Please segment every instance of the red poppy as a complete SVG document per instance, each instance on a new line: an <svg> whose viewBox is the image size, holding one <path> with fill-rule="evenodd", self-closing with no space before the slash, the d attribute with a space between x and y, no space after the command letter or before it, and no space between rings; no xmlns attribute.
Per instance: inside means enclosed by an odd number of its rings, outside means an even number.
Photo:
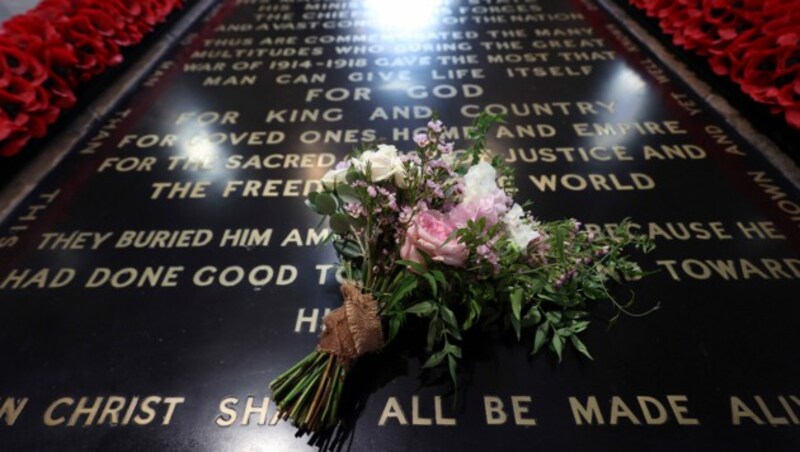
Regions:
<svg viewBox="0 0 800 452"><path fill-rule="evenodd" d="M75 98L72 90L64 79L59 75L77 63L73 47L64 41L52 24L35 18L30 15L20 15L3 24L1 34L25 54L35 57L45 70L43 85L51 90L51 98L53 103L60 108L69 108L74 104Z"/></svg>
<svg viewBox="0 0 800 452"><path fill-rule="evenodd" d="M17 47L15 43L3 35L0 39L0 105L2 112L0 116L0 140L18 143L10 147L3 146L3 153L7 154L16 148L17 144L25 142L24 135L40 135L44 133L44 125L54 120L58 113L58 108L51 105L47 90L42 87L47 78L47 70L34 56Z"/></svg>
<svg viewBox="0 0 800 452"><path fill-rule="evenodd" d="M702 56L706 56L714 73L721 76L727 76L741 87L742 91L758 102L769 104L776 113L783 112L787 122L793 127L800 128L800 40L800 0L740 0L733 2L726 0L628 0L635 6L643 10L648 16L658 18L659 25L663 32L672 36L673 43Z"/></svg>
<svg viewBox="0 0 800 452"><path fill-rule="evenodd" d="M43 137L48 125L54 122L63 109L71 107L76 101L74 91L76 86L122 61L120 47L138 43L153 26L161 21L175 8L182 4L176 0L42 0L37 6L23 14L13 17L0 25L0 129L0 155L14 155L33 137Z"/></svg>

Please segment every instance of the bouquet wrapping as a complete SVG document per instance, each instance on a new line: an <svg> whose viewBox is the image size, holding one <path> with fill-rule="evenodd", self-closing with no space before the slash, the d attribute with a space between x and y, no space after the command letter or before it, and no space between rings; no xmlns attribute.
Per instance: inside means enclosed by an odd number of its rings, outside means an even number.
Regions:
<svg viewBox="0 0 800 452"><path fill-rule="evenodd" d="M412 315L427 322L426 368L445 367L456 384L458 363L462 356L462 337L467 331L489 325L500 325L520 340L531 335L532 355L547 347L561 359L567 346L591 359L590 352L578 336L591 324L588 316L591 303L608 300L615 311L612 321L622 313L630 314L628 305L617 302L607 288L608 281L642 277L641 267L627 254L634 248L646 252L653 247L647 239L631 234L625 221L603 236L582 229L579 222L572 219L549 222L535 220L526 205L515 204L513 170L498 157L493 158L485 153L485 133L499 117L481 114L468 134L474 145L459 153L444 137L445 127L437 118L428 123L426 131L413 137L417 149L403 154L393 146L380 144L356 150L322 178L323 191L310 194L306 204L326 219L332 232L329 236L341 262L345 279L341 286L343 305L327 315L317 349L270 383L274 400L283 416L305 431L322 431L339 423L339 405L345 381L355 362L365 354L378 351L393 340Z"/></svg>

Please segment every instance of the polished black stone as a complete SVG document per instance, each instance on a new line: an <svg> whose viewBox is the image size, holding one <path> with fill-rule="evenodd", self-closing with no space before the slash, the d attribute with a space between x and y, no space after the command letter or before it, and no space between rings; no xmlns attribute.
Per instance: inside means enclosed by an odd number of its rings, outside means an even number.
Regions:
<svg viewBox="0 0 800 452"><path fill-rule="evenodd" d="M108 120L69 155L2 224L0 231L0 407L12 407L9 398L28 399L12 427L8 410L0 420L0 444L4 450L292 450L319 446L357 450L796 450L800 444L800 375L798 318L800 193L764 158L592 2L487 2L373 1L330 9L331 2L225 2L212 10ZM454 392L443 376L421 371L419 342L410 333L384 354L365 358L355 370L346 400L347 428L330 437L297 436L290 424L260 425L258 413L241 425L248 396L261 406L270 380L314 347L317 334L298 315L317 316L341 303L332 272L321 285L319 266L336 262L332 248L282 243L297 228L303 240L318 220L303 204L305 181L319 179L330 166L328 153L340 158L360 140L374 136L408 150L413 129L424 125L428 117L378 120L377 107L435 111L451 126L467 126L480 108L509 109L506 128L494 131L488 142L492 151L529 160L515 162L521 199L533 199L535 216L548 220L574 216L591 225L631 218L642 225L654 224L658 248L642 262L657 273L629 285L642 311L660 302L662 310L640 319L625 318L606 334L607 307L601 309L585 340L596 360L590 361L570 352L560 366L549 356L528 357L532 338L519 345L486 332L468 337L461 386ZM208 230L214 237L206 246L161 248L115 247L126 231ZM159 286L85 287L97 268L109 268L124 283L129 267L140 273L147 267L163 267ZM264 264L275 270L268 285L254 287L247 279L227 287L210 276L235 265L247 272ZM269 246L218 246L227 229L272 229ZM595 396L604 425L577 425L569 397L584 403ZM64 250L55 240L78 232L111 234L93 250L92 235ZM400 425L395 416L378 425L390 397L396 397L410 425ZM149 396L160 396L152 419L137 406L125 422L128 406ZM488 422L486 406L498 400L503 402L506 419L500 426ZM102 396L95 418L71 417L82 396L89 407ZM640 410L639 396L656 398L669 412L663 423L652 399L641 398L652 413L651 425ZM266 165L276 163L299 168L232 168L257 154ZM231 416L219 406L228 397L238 398L236 424L221 427ZM434 417L437 395L444 417L457 425L419 425ZM210 169L183 169L184 158L211 159ZM74 269L75 279L64 287L38 288L59 283L58 270ZM194 183L195 197L174 192L164 183ZM242 197L248 181L259 186L258 193L293 195ZM192 135L208 133L219 143L190 142ZM116 423L103 408L124 403ZM529 411L515 419L512 397ZM319 118L301 118L303 109L318 110ZM368 42L343 42L344 36L365 36ZM345 54L347 46L366 47L365 53ZM201 244L205 231L183 238ZM278 286L279 276L293 282ZM269 404L267 422L276 414Z"/></svg>

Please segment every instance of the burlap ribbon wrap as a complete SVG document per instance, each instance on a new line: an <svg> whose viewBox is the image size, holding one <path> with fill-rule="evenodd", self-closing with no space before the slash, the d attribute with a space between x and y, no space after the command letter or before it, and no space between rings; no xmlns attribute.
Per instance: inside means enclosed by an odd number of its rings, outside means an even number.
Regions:
<svg viewBox="0 0 800 452"><path fill-rule="evenodd" d="M341 292L344 299L343 306L332 311L324 317L323 322L325 328L320 337L318 350L336 355L341 365L349 368L357 358L367 353L377 350L383 346L383 334L377 303L370 294L362 293L360 289L350 281L346 281L341 286Z"/></svg>

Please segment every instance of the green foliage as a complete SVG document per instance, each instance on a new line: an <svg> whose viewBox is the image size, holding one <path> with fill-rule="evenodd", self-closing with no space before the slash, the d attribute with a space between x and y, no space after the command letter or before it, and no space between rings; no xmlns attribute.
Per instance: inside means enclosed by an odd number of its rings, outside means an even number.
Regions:
<svg viewBox="0 0 800 452"><path fill-rule="evenodd" d="M329 223L330 228L335 232L339 234L347 234L350 228L351 223L350 218L346 215L339 212L335 212L330 216Z"/></svg>
<svg viewBox="0 0 800 452"><path fill-rule="evenodd" d="M575 219L536 224L541 237L521 250L499 224L487 228L485 218L469 222L450 236L447 241L458 241L470 249L469 268L455 268L433 260L423 252L424 264L397 258L397 244L388 232L400 218L386 209L387 198L368 193L371 170L369 165L361 171L351 168L341 182L318 193L311 193L306 202L312 210L326 218L333 233L331 239L343 265L360 286L376 298L385 328L387 343L392 341L411 315L427 323L425 368L445 367L456 384L458 364L462 357L461 345L465 332L489 325L503 325L515 339L529 341L532 356L548 348L560 362L570 348L589 359L591 355L580 337L590 324L589 313L598 302L610 302L615 312L611 324L622 314L641 315L629 311L630 303L619 303L608 289L611 282L637 279L645 274L631 256L631 252L650 252L653 248L653 242L630 232L630 222L626 219L607 235L596 235L580 228ZM487 131L503 118L483 113L477 118L468 136L474 142L454 168L459 174L485 157ZM427 191L421 173L408 165L406 179L407 189L396 192L397 204L412 205L425 199L432 209L439 208L438 201ZM491 161L504 182L502 186L510 196L513 192L513 171L498 156ZM434 139L431 144L419 149L418 155L422 163L441 156ZM475 251L484 246L496 251L496 262L478 259ZM347 208L355 203L371 214L355 215ZM452 187L439 180L442 190L448 192ZM393 250L388 256L380 252L384 249ZM364 150L355 150L352 156L357 157ZM389 223L378 224L382 217Z"/></svg>
<svg viewBox="0 0 800 452"><path fill-rule="evenodd" d="M490 128L496 124L504 122L502 115L492 115L486 112L482 112L475 120L466 137L473 142L467 151L472 165L477 164L480 160L486 148L486 137Z"/></svg>
<svg viewBox="0 0 800 452"><path fill-rule="evenodd" d="M464 332L479 322L494 323L497 318L503 319L514 337L521 340L529 330L532 340L531 354L537 354L546 347L561 361L569 347L589 359L594 359L579 336L590 326L589 313L594 303L609 301L617 312L636 315L615 300L608 288L610 281L636 279L644 274L629 254L633 250L650 252L653 242L629 232L630 224L626 219L609 236L596 236L578 228L574 219L543 224L543 230L547 239L546 253L536 255L534 261L525 258L519 249L507 242L499 259L503 263L491 277L480 277L481 272L469 272L431 262L426 266L407 261L398 262L409 267L419 283L408 301L423 300L409 304L403 313L424 318L428 323L426 368L446 365L455 382L457 364L462 354L460 345ZM486 229L483 221L477 221L458 231L457 237L471 249L497 238L498 230Z"/></svg>
<svg viewBox="0 0 800 452"><path fill-rule="evenodd" d="M638 316L629 310L632 300L619 304L607 287L612 282L642 277L644 273L631 256L631 251L649 252L653 243L631 233L627 219L607 235L597 236L581 229L574 219L537 224L532 219L516 213L505 223L488 227L484 217L450 233L445 244L457 242L468 250L465 267L448 266L417 248L423 262L399 259L400 245L413 217L423 210L434 210L445 216L446 207L462 202L463 174L485 157L487 131L503 118L483 113L476 119L468 136L474 143L463 155L453 154L452 145L443 139L441 124L434 118L416 151L401 157L394 150L372 151L375 145L366 144L352 152L345 163L351 166L326 174L322 191L309 194L306 204L328 224L332 232L325 240L332 243L347 278L376 300L387 344L395 338L411 316L427 325L424 368L443 368L457 385L457 369L462 356L462 343L467 330L479 335L481 327L504 327L517 341L531 341L531 355L548 348L560 362L569 350L593 358L579 336L590 326L589 312L598 302L610 302L616 311L610 325L622 314ZM334 426L339 420L338 407L349 367L331 353L316 350L270 383L278 410L300 428L316 431ZM498 156L491 163L500 178L500 186L510 197L515 192L512 169ZM510 230L538 236L532 240L516 242ZM530 243L523 250L518 243Z"/></svg>

